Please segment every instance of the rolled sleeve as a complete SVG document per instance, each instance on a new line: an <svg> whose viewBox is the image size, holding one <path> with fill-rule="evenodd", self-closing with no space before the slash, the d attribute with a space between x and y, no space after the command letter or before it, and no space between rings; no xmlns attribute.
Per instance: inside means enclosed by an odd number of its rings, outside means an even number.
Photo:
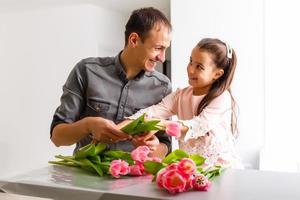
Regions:
<svg viewBox="0 0 300 200"><path fill-rule="evenodd" d="M81 72L80 71L81 62L79 62L71 72L64 86L63 87L63 93L61 97L60 102L61 102L59 106L56 110L54 114L50 129L50 137L52 137L52 132L55 126L62 123L71 123L77 121L80 117L84 104L84 97L83 99L85 85L84 80L85 79L81 76L85 74Z"/></svg>

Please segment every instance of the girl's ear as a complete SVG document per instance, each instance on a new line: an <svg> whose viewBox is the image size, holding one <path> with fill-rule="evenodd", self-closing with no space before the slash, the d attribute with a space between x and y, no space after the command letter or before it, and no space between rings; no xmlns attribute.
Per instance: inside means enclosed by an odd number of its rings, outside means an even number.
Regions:
<svg viewBox="0 0 300 200"><path fill-rule="evenodd" d="M128 40L129 47L130 46L134 48L137 46L139 38L139 35L137 33L133 32L129 35Z"/></svg>
<svg viewBox="0 0 300 200"><path fill-rule="evenodd" d="M224 73L224 70L222 69L216 69L215 76L214 75L214 80L215 80L219 79Z"/></svg>

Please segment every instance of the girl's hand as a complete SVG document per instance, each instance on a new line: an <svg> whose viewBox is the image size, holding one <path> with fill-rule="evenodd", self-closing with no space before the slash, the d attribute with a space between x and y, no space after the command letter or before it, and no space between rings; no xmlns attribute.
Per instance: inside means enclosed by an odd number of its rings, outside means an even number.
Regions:
<svg viewBox="0 0 300 200"><path fill-rule="evenodd" d="M147 146L150 148L151 152L153 152L157 150L157 146L160 144L158 139L155 135L155 133L158 131L150 131L149 133L141 135L135 136L133 137L132 142L135 147L146 145Z"/></svg>

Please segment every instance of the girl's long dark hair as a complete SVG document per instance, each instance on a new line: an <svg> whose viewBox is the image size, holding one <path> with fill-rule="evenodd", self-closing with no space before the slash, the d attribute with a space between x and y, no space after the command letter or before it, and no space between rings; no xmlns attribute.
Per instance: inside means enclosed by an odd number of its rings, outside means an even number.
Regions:
<svg viewBox="0 0 300 200"><path fill-rule="evenodd" d="M229 49L233 52L231 58L228 57L228 48L225 43L218 39L206 38L200 41L197 45L199 49L207 52L213 55L213 61L217 67L224 70L224 74L214 82L206 95L200 103L197 110L198 116L207 105L211 103L212 100L221 95L224 91L228 90L230 94L232 101L232 109L231 126L232 134L236 137L238 136L237 123L237 111L236 113L237 108L235 99L234 99L230 88L231 84L234 74L236 66L237 60L235 52L233 49Z"/></svg>

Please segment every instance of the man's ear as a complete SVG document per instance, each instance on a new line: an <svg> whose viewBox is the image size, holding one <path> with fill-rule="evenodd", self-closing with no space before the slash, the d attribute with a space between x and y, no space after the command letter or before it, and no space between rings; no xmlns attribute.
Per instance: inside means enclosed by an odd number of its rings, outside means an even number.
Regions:
<svg viewBox="0 0 300 200"><path fill-rule="evenodd" d="M137 46L139 38L139 35L137 33L133 32L129 35L128 39L128 43L131 47L135 48Z"/></svg>
<svg viewBox="0 0 300 200"><path fill-rule="evenodd" d="M224 70L222 69L216 69L216 71L214 79L217 80L218 79L224 74Z"/></svg>

